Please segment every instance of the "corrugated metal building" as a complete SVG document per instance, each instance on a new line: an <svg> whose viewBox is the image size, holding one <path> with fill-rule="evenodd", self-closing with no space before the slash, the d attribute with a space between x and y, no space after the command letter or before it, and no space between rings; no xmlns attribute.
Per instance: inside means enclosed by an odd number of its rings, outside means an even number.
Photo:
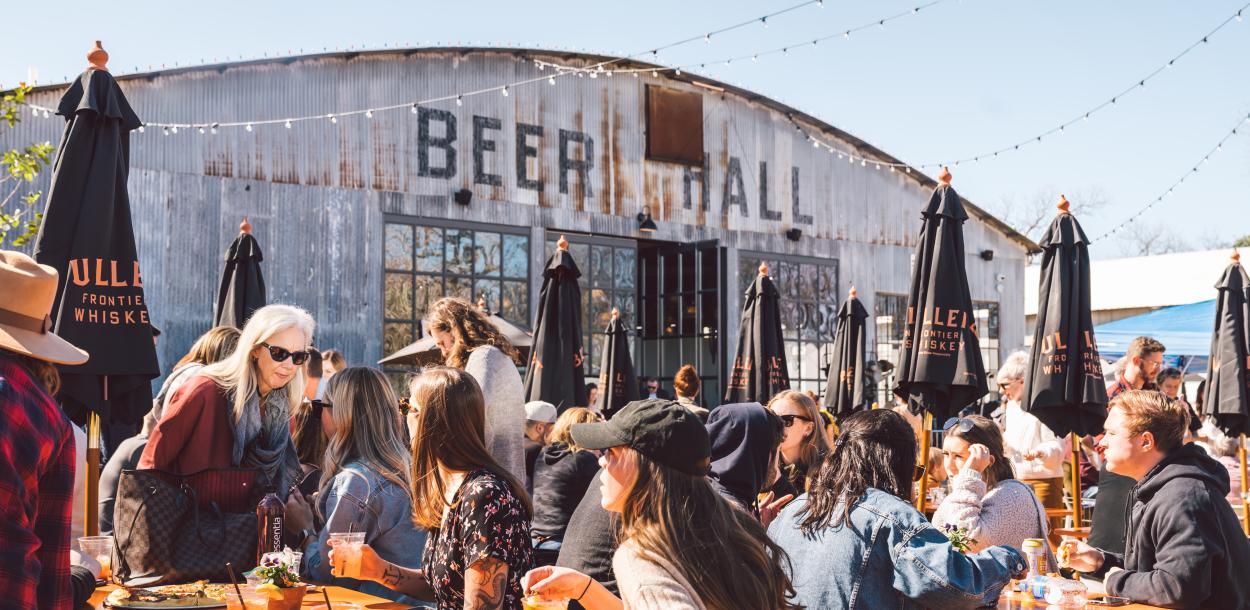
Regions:
<svg viewBox="0 0 1250 610"><path fill-rule="evenodd" d="M897 160L836 128L773 100L695 75L644 71L594 77L572 75L457 100L456 94L553 74L539 70L535 60L586 67L611 58L559 52L489 48L438 48L328 54L161 71L118 78L132 105L145 121L203 123L323 116L313 121L163 134L156 128L133 134L130 192L151 317L163 330L162 363L172 363L210 323L223 252L247 216L263 249L271 301L299 304L316 315L318 346L342 348L351 362L371 362L415 339L426 304L446 293L475 298L482 294L504 317L528 327L537 301L538 274L558 235L566 235L583 273L589 375L597 373L599 336L614 306L639 327L634 350L641 374L670 375L684 361L699 367L708 397L719 395L736 328L741 293L761 261L768 261L782 291L791 375L799 387L822 390L837 305L853 283L875 320L871 350L890 361L901 338L910 263L920 225L919 212L936 183L916 169L875 166ZM989 370L997 369L999 350L1022 345L1024 337L1024 266L1035 244L969 202L966 235L968 272ZM62 122L28 117L15 129L0 130L0 147L58 140ZM329 114L444 96L445 101L329 120ZM851 163L810 143L804 131L868 160ZM39 88L30 101L54 108L63 86ZM650 211L659 230L640 233L638 214ZM649 68L646 64L620 60L614 69ZM472 195L467 205L453 200L461 189Z"/></svg>

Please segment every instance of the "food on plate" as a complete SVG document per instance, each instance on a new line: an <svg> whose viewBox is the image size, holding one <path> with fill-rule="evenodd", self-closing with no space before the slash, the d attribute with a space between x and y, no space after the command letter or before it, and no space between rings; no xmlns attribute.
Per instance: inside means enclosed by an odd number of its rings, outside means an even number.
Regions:
<svg viewBox="0 0 1250 610"><path fill-rule="evenodd" d="M149 588L123 587L111 592L106 601L107 606L130 608L179 608L218 605L222 604L226 596L226 586L209 584L203 580L195 583L162 586Z"/></svg>

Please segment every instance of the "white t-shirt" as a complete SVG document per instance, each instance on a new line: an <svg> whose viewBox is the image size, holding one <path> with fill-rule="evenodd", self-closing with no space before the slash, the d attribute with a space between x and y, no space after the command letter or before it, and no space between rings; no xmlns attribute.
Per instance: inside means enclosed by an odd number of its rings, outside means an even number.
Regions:
<svg viewBox="0 0 1250 610"><path fill-rule="evenodd" d="M1006 455L1011 462L1016 478L1023 480L1033 480L1059 478L1064 476L1063 463L1070 449L1070 441L1066 438L1060 439L1033 415L1023 410L1017 401L1008 401L1006 409L1004 439ZM1022 457L1027 453L1035 453L1041 455L1037 459L1026 460Z"/></svg>
<svg viewBox="0 0 1250 610"><path fill-rule="evenodd" d="M627 541L618 548L613 557L613 568L625 610L706 610L706 606L700 600L687 580L669 562L642 553L635 543Z"/></svg>

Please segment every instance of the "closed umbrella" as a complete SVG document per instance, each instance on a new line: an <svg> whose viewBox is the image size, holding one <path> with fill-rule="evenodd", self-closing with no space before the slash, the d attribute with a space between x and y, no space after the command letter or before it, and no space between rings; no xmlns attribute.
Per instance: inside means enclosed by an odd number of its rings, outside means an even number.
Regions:
<svg viewBox="0 0 1250 610"><path fill-rule="evenodd" d="M926 463L933 417L944 420L987 393L988 387L980 350L965 264L965 252L962 227L968 217L958 193L950 186L951 175L945 167L939 177L939 184L922 214L923 223L915 256L904 337L896 367L896 395L907 400L914 413L923 413L926 421L922 433L920 463ZM923 507L926 477L922 477L918 506Z"/></svg>
<svg viewBox="0 0 1250 610"><path fill-rule="evenodd" d="M260 265L264 257L257 241L251 234L252 227L246 218L240 226L240 233L228 249L215 308L214 325L235 327L241 329L254 311L266 306L266 287Z"/></svg>
<svg viewBox="0 0 1250 610"><path fill-rule="evenodd" d="M629 346L627 326L620 320L618 309L614 308L608 325L600 362L599 392L600 410L605 419L609 419L629 402L641 399Z"/></svg>
<svg viewBox="0 0 1250 610"><path fill-rule="evenodd" d="M422 338L402 348L378 361L378 365L399 366L429 366L442 364L445 360L433 337L423 336ZM484 296L481 296L477 304L487 315L488 320L501 334L505 336L517 351L519 360L518 365L522 364L527 360L532 342L532 335L489 310Z"/></svg>
<svg viewBox="0 0 1250 610"><path fill-rule="evenodd" d="M766 264L761 264L757 276L745 293L736 353L723 400L724 404L751 402L767 403L773 395L790 388L787 364L782 337L778 290L768 274L769 270Z"/></svg>
<svg viewBox="0 0 1250 610"><path fill-rule="evenodd" d="M1250 536L1250 504L1247 500L1245 483L1247 476L1246 434L1250 432L1250 360L1250 278L1240 264L1238 254L1234 252L1231 262L1216 285L1218 293L1214 331L1212 337L1206 391L1201 407L1202 415L1213 419L1216 426L1229 435L1238 436L1240 468L1243 485L1243 527Z"/></svg>
<svg viewBox="0 0 1250 610"><path fill-rule="evenodd" d="M1070 203L1062 195L1058 204L1059 212L1040 241L1043 252L1035 333L1022 405L1058 436L1072 436L1073 522L1079 528L1081 516L1078 437L1101 432L1106 415L1107 395L1091 314L1089 241L1075 217L1069 211Z"/></svg>
<svg viewBox="0 0 1250 610"><path fill-rule="evenodd" d="M58 397L72 420L87 425L87 533L97 532L95 507L102 423L110 449L137 431L139 421L152 405L151 379L160 375L134 237L127 188L129 165L129 133L142 124L105 66L107 55L98 43L88 56L91 66L74 81L60 100L57 113L67 120L54 166L48 201L35 246L35 259L58 270L61 280L52 314L55 333L91 355L85 365L61 368L62 385Z"/></svg>
<svg viewBox="0 0 1250 610"><path fill-rule="evenodd" d="M823 405L834 417L841 418L860 410L864 407L866 351L866 320L869 315L858 298L856 289L852 287L847 300L843 302L838 311L834 342L832 347L833 355Z"/></svg>
<svg viewBox="0 0 1250 610"><path fill-rule="evenodd" d="M557 251L547 260L534 329L534 341L525 378L526 401L540 400L552 403L560 413L571 407L585 405L587 395L583 367L584 354L582 342L581 292L577 280L581 274L568 249L568 241L562 235L557 244Z"/></svg>

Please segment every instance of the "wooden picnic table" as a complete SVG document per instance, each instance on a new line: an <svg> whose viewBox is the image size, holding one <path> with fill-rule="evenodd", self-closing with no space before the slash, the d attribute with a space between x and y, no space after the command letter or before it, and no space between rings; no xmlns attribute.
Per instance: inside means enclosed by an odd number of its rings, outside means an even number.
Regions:
<svg viewBox="0 0 1250 610"><path fill-rule="evenodd" d="M326 588L333 606L337 608L339 602L351 602L362 608L370 610L396 610L413 608L410 606L340 587L330 586ZM117 585L110 584L98 588L89 601L89 607L95 610L105 610L104 601L113 590L118 589ZM321 587L310 588L309 593L304 597L302 608L324 608L325 604L323 597L320 592Z"/></svg>
<svg viewBox="0 0 1250 610"><path fill-rule="evenodd" d="M997 606L997 610L1044 610L1049 605L1044 601L1035 601L1030 594L1019 592L1012 592L1010 593L1004 593L999 599ZM1115 607L1117 610L1162 610L1161 608L1143 604L1128 604L1130 605ZM1091 597L1095 596L1091 591Z"/></svg>

